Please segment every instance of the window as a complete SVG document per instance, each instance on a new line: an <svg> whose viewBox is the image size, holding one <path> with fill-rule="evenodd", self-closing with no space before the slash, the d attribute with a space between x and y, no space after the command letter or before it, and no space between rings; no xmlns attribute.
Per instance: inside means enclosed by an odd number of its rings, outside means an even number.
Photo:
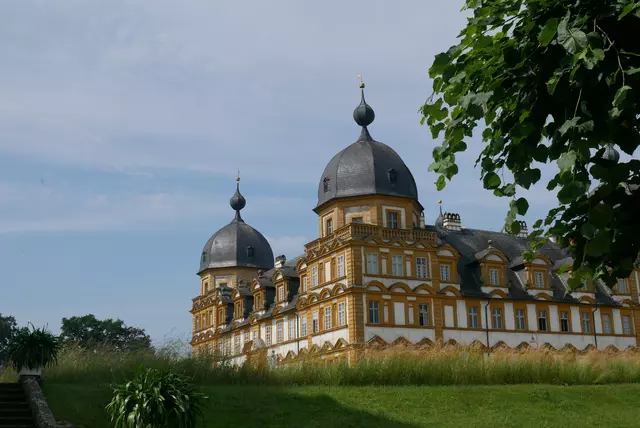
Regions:
<svg viewBox="0 0 640 428"><path fill-rule="evenodd" d="M345 324L346 319L345 308L345 304L344 302L340 302L339 304L338 302L338 326L344 326Z"/></svg>
<svg viewBox="0 0 640 428"><path fill-rule="evenodd" d="M338 277L342 277L345 275L344 256L343 257L342 255L337 257L337 275Z"/></svg>
<svg viewBox="0 0 640 428"><path fill-rule="evenodd" d="M390 184L396 184L397 182L397 173L395 169L389 169L388 172L388 179Z"/></svg>
<svg viewBox="0 0 640 428"><path fill-rule="evenodd" d="M208 253L204 252L203 251L201 259L201 263L205 263L206 262L206 258L207 254Z"/></svg>
<svg viewBox="0 0 640 428"><path fill-rule="evenodd" d="M545 283L544 282L544 276L543 272L537 271L534 273L534 277L535 287L538 288L544 288Z"/></svg>
<svg viewBox="0 0 640 428"><path fill-rule="evenodd" d="M403 276L403 256L401 255L393 255L392 258L392 275L395 276Z"/></svg>
<svg viewBox="0 0 640 428"><path fill-rule="evenodd" d="M496 269L489 269L489 273L490 285L499 285L499 277L498 270Z"/></svg>
<svg viewBox="0 0 640 428"><path fill-rule="evenodd" d="M202 314L201 319L202 317L201 326L203 328L207 327L206 326L206 315L204 314Z"/></svg>
<svg viewBox="0 0 640 428"><path fill-rule="evenodd" d="M308 287L308 278L306 275L303 279L303 284L302 291L305 292L307 291Z"/></svg>
<svg viewBox="0 0 640 428"><path fill-rule="evenodd" d="M440 267L440 273L441 281L449 281L450 279L450 266L447 264L441 264Z"/></svg>
<svg viewBox="0 0 640 428"><path fill-rule="evenodd" d="M352 223L357 223L361 224L364 223L363 218L364 217L352 217L351 220Z"/></svg>
<svg viewBox="0 0 640 428"><path fill-rule="evenodd" d="M284 338L283 327L283 322L281 321L279 322L277 322L276 327L277 327L276 338L276 342L279 343L283 342Z"/></svg>
<svg viewBox="0 0 640 428"><path fill-rule="evenodd" d="M622 315L622 320L623 334L627 335L631 335L632 333L631 320L630 316L626 315Z"/></svg>
<svg viewBox="0 0 640 428"><path fill-rule="evenodd" d="M253 341L254 343L257 342L258 338L258 333L259 333L257 329L253 331Z"/></svg>
<svg viewBox="0 0 640 428"><path fill-rule="evenodd" d="M291 340L296 338L296 329L295 318L289 318L288 321L289 333L288 339Z"/></svg>
<svg viewBox="0 0 640 428"><path fill-rule="evenodd" d="M241 303L239 300L237 303L236 301L235 308L236 318L240 318L241 316L241 311L242 313L241 307Z"/></svg>
<svg viewBox="0 0 640 428"><path fill-rule="evenodd" d="M324 308L324 329L331 329L332 327L332 318L331 307L329 306Z"/></svg>
<svg viewBox="0 0 640 428"><path fill-rule="evenodd" d="M416 260L416 277L421 278L427 278L427 267L426 258L422 257L417 257Z"/></svg>
<svg viewBox="0 0 640 428"><path fill-rule="evenodd" d="M331 261L328 261L324 263L324 275L323 282L327 282L331 280L332 276L332 265Z"/></svg>
<svg viewBox="0 0 640 428"><path fill-rule="evenodd" d="M617 290L619 294L628 294L627 282L626 279L618 279L617 282L618 286L618 290Z"/></svg>
<svg viewBox="0 0 640 428"><path fill-rule="evenodd" d="M199 322L200 318L197 314L195 318L195 330L199 330L200 328L200 324Z"/></svg>
<svg viewBox="0 0 640 428"><path fill-rule="evenodd" d="M587 312L583 312L582 315L582 327L583 333L590 333L591 331L591 314Z"/></svg>
<svg viewBox="0 0 640 428"><path fill-rule="evenodd" d="M314 286L314 287L318 285L318 267L316 266L315 265L312 269L312 286Z"/></svg>
<svg viewBox="0 0 640 428"><path fill-rule="evenodd" d="M240 346L241 342L240 340L240 336L236 334L234 338L234 352L235 354L239 354L241 352L241 348Z"/></svg>
<svg viewBox="0 0 640 428"><path fill-rule="evenodd" d="M318 311L314 311L312 315L312 333L317 333L319 330L319 313Z"/></svg>
<svg viewBox="0 0 640 428"><path fill-rule="evenodd" d="M209 322L212 327L214 323L213 313L212 309L210 312L209 310Z"/></svg>
<svg viewBox="0 0 640 428"><path fill-rule="evenodd" d="M280 286L279 288L278 286L278 300L280 301L284 301L285 299L284 286Z"/></svg>
<svg viewBox="0 0 640 428"><path fill-rule="evenodd" d="M564 332L569 332L569 319L568 312L564 311L560 313L560 323L561 331Z"/></svg>
<svg viewBox="0 0 640 428"><path fill-rule="evenodd" d="M254 248L250 246L248 246L247 249L247 255L250 259L251 258L254 256Z"/></svg>
<svg viewBox="0 0 640 428"><path fill-rule="evenodd" d="M396 212L387 212L387 226L388 228L397 229L398 227L398 213Z"/></svg>
<svg viewBox="0 0 640 428"><path fill-rule="evenodd" d="M254 310L260 310L262 306L261 303L261 294L259 293L258 292L255 296L255 306Z"/></svg>
<svg viewBox="0 0 640 428"><path fill-rule="evenodd" d="M517 309L516 312L516 329L519 330L525 330L526 328L525 315L525 311L522 309Z"/></svg>
<svg viewBox="0 0 640 428"><path fill-rule="evenodd" d="M539 331L547 331L547 315L546 310L539 310L538 313L538 327Z"/></svg>
<svg viewBox="0 0 640 428"><path fill-rule="evenodd" d="M300 330L302 331L300 332L302 337L306 337L307 335L307 316L305 315L303 315L300 320L301 324Z"/></svg>
<svg viewBox="0 0 640 428"><path fill-rule="evenodd" d="M377 253L368 253L367 256L367 273L372 274L378 274L378 257Z"/></svg>
<svg viewBox="0 0 640 428"><path fill-rule="evenodd" d="M333 223L332 219L328 219L326 222L326 234L329 235L332 233L333 233Z"/></svg>
<svg viewBox="0 0 640 428"><path fill-rule="evenodd" d="M470 307L468 311L469 319L469 328L478 328L479 323L478 322L478 311L477 307Z"/></svg>
<svg viewBox="0 0 640 428"><path fill-rule="evenodd" d="M380 319L379 302L377 301L369 301L368 305L369 319L369 323L374 324L380 324Z"/></svg>
<svg viewBox="0 0 640 428"><path fill-rule="evenodd" d="M219 324L226 324L226 318L224 314L224 309L220 309L218 312L218 316Z"/></svg>
<svg viewBox="0 0 640 428"><path fill-rule="evenodd" d="M265 342L267 345L271 345L271 340L272 326L266 326L265 333Z"/></svg>
<svg viewBox="0 0 640 428"><path fill-rule="evenodd" d="M244 335L244 342L245 344L249 342L250 337L250 333L248 330Z"/></svg>
<svg viewBox="0 0 640 428"><path fill-rule="evenodd" d="M492 320L493 328L496 329L503 329L503 324L502 309L500 308L493 308L492 313Z"/></svg>
<svg viewBox="0 0 640 428"><path fill-rule="evenodd" d="M429 308L428 304L419 304L419 325L422 326L428 326L430 325L429 312Z"/></svg>
<svg viewBox="0 0 640 428"><path fill-rule="evenodd" d="M325 193L329 191L330 189L330 179L327 177L326 176L323 180L323 189Z"/></svg>
<svg viewBox="0 0 640 428"><path fill-rule="evenodd" d="M602 318L603 332L605 334L611 334L611 318L609 314L602 314Z"/></svg>
<svg viewBox="0 0 640 428"><path fill-rule="evenodd" d="M214 345L210 343L208 346L208 353L209 355L213 355L214 351Z"/></svg>

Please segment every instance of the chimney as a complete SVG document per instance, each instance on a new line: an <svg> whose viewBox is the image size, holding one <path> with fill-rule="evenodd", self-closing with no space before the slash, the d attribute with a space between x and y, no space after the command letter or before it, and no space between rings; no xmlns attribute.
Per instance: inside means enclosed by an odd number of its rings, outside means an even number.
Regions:
<svg viewBox="0 0 640 428"><path fill-rule="evenodd" d="M517 236L523 238L527 238L528 236L528 230L526 222L518 220L517 222L519 223L520 227L520 231Z"/></svg>
<svg viewBox="0 0 640 428"><path fill-rule="evenodd" d="M280 255L275 258L275 268L279 268L283 267L286 261L286 256L284 255Z"/></svg>
<svg viewBox="0 0 640 428"><path fill-rule="evenodd" d="M462 230L461 218L459 214L455 213L444 213L443 218L443 228L450 230Z"/></svg>
<svg viewBox="0 0 640 428"><path fill-rule="evenodd" d="M425 227L425 219L424 212L423 210L420 214L419 223L419 227L422 229L426 228Z"/></svg>

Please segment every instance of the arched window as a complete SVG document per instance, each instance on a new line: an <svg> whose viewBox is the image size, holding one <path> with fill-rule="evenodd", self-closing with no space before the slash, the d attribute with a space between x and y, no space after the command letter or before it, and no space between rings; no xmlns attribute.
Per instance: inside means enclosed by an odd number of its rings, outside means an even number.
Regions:
<svg viewBox="0 0 640 428"><path fill-rule="evenodd" d="M397 173L395 169L389 169L388 172L388 178L390 183L392 184L396 184L397 180Z"/></svg>
<svg viewBox="0 0 640 428"><path fill-rule="evenodd" d="M324 192L328 192L330 189L330 179L327 177L326 176L323 180L323 184Z"/></svg>
<svg viewBox="0 0 640 428"><path fill-rule="evenodd" d="M247 256L250 258L254 256L254 248L252 246L248 246L246 250L247 250Z"/></svg>

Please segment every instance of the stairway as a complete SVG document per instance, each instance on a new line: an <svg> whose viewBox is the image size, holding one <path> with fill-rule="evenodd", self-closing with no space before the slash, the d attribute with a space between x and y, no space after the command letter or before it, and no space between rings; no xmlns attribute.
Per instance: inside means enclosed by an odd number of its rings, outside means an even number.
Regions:
<svg viewBox="0 0 640 428"><path fill-rule="evenodd" d="M20 383L0 383L0 428L35 428L35 422L31 411L27 402L27 398Z"/></svg>

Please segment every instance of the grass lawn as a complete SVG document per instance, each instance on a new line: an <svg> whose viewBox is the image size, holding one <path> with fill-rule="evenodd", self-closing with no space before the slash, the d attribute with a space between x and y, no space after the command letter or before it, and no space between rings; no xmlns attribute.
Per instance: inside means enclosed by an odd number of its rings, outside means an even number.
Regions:
<svg viewBox="0 0 640 428"><path fill-rule="evenodd" d="M638 427L640 423L637 411L637 404L640 397L640 385L580 386L515 385L511 386L480 386L418 387L405 386L387 387L330 387L220 386L205 386L201 388L209 398L209 407L206 411L207 427L362 427L493 427L543 427L582 428L607 426L624 427ZM45 382L44 389L50 406L57 419L72 422L79 428L105 428L109 426L104 410L111 397L110 388L73 384L57 384Z"/></svg>

